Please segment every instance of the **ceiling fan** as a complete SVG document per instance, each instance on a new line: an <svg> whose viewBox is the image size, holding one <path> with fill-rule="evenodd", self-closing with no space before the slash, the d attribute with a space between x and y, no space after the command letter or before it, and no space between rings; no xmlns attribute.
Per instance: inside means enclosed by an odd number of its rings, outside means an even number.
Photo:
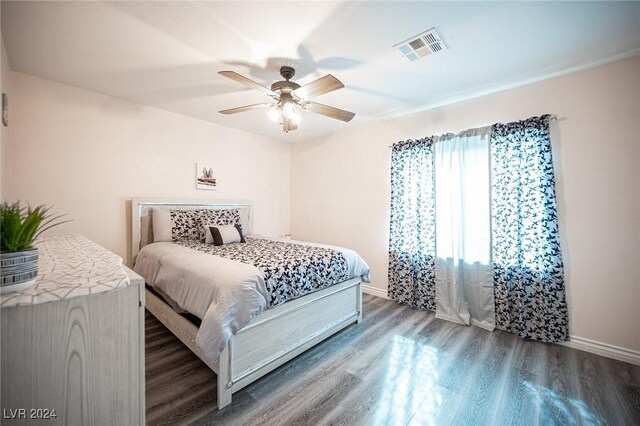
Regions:
<svg viewBox="0 0 640 426"><path fill-rule="evenodd" d="M285 132L297 129L300 122L299 109L314 112L332 118L348 122L354 117L355 113L310 101L311 98L343 88L345 86L336 78L329 74L303 86L291 81L295 74L295 69L289 66L282 66L279 73L285 80L275 82L268 88L233 71L220 71L219 74L264 93L273 98L274 101L223 110L218 112L227 115L265 107L271 107L268 114L270 119L281 124Z"/></svg>

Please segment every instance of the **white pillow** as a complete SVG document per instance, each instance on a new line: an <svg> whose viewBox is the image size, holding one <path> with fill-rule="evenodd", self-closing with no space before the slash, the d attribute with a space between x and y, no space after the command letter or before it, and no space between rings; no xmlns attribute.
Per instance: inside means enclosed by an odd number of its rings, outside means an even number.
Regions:
<svg viewBox="0 0 640 426"><path fill-rule="evenodd" d="M241 226L237 225L228 225L220 226L214 224L206 227L205 242L207 244L213 244L217 246L235 243L244 243L245 241L242 235Z"/></svg>
<svg viewBox="0 0 640 426"><path fill-rule="evenodd" d="M250 235L254 232L252 232L251 223L249 217L249 210L246 208L242 208L238 210L242 227L242 233L245 237Z"/></svg>
<svg viewBox="0 0 640 426"><path fill-rule="evenodd" d="M153 242L172 242L172 228L170 211L168 210L157 209L153 208L151 211L152 224L153 236Z"/></svg>

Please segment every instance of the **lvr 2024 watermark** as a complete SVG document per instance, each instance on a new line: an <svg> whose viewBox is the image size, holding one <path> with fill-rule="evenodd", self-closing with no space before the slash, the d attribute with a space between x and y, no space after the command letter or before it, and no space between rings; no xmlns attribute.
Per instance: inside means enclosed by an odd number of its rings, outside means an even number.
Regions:
<svg viewBox="0 0 640 426"><path fill-rule="evenodd" d="M42 419L44 420L49 419L55 419L57 416L55 409L35 409L17 408L13 409L10 408L2 410L2 419Z"/></svg>

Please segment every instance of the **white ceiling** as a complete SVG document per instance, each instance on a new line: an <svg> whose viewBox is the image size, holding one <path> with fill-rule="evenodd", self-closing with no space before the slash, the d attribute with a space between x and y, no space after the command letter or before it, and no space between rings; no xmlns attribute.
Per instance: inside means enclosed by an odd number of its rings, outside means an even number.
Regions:
<svg viewBox="0 0 640 426"><path fill-rule="evenodd" d="M328 134L347 127L412 112L640 53L640 2L632 2L306 2L2 2L2 30L11 69L282 140L299 141ZM220 115L218 110L266 101L270 98L216 74L221 70L233 70L267 86L279 79L278 68L284 64L296 67L295 81L302 85L330 72L343 82L347 88L318 97L316 101L357 113L350 124L305 112L300 129L286 134L267 118L265 109L228 116ZM435 25L451 49L413 63L403 58L391 46Z"/></svg>

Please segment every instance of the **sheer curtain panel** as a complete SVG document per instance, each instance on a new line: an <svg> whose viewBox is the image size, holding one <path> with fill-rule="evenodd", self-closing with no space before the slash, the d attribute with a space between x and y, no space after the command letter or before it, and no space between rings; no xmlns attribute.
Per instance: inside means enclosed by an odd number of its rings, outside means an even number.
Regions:
<svg viewBox="0 0 640 426"><path fill-rule="evenodd" d="M490 233L490 176L489 153L490 127L463 132L457 135L445 135L436 139L435 150L436 235L436 317L468 325L473 324L492 331L495 325L493 278L490 255L491 250Z"/></svg>

